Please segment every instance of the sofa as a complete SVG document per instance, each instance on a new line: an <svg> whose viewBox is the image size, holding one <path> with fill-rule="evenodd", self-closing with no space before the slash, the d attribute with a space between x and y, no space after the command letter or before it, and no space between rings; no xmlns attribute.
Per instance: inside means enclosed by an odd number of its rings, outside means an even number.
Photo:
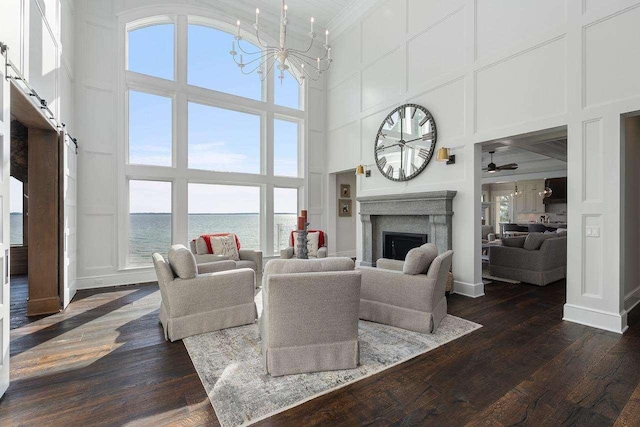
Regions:
<svg viewBox="0 0 640 427"><path fill-rule="evenodd" d="M239 260L232 260L226 256L222 256L209 253L207 247L204 243L203 236L193 240L190 243L190 250L195 256L199 271L203 272L220 271L223 269L250 268L255 272L256 280L256 287L259 287L262 281L263 261L263 255L261 251L257 250L244 249L238 248ZM222 261L226 262L221 265L214 265ZM229 234L235 237L239 246L239 241L235 235Z"/></svg>
<svg viewBox="0 0 640 427"><path fill-rule="evenodd" d="M249 268L233 269L201 274L196 264L195 256L184 245L173 245L169 251L168 260L158 253L152 255L161 295L161 302L159 318L166 340L175 341L190 336L227 328L255 323L257 316L256 306L254 302L255 286L255 272Z"/></svg>
<svg viewBox="0 0 640 427"><path fill-rule="evenodd" d="M431 333L436 331L441 321L447 314L446 284L452 261L453 251L448 251L439 255L436 246L430 242L418 248L414 248L408 253L405 261L379 259L376 263L376 267L359 267L362 277L360 309L360 319L371 321L423 333Z"/></svg>
<svg viewBox="0 0 640 427"><path fill-rule="evenodd" d="M481 239L483 244L485 244L496 240L495 230L494 232L493 226L489 225L482 225L481 228Z"/></svg>
<svg viewBox="0 0 640 427"><path fill-rule="evenodd" d="M262 290L263 308L259 323L263 361L266 373L275 376L313 372L356 368L359 363L358 318L360 298L361 272L354 271L354 262L348 258L326 258L311 260L270 260L265 267Z"/></svg>
<svg viewBox="0 0 640 427"><path fill-rule="evenodd" d="M317 255L308 254L308 259L325 258L328 256L327 241L327 236L325 232L318 230L308 230L309 233L318 233L319 236L318 241ZM294 247L296 244L296 235L297 231L291 231L289 238L289 242L290 246L286 248L281 250L280 257L282 259L291 259L295 257L295 251Z"/></svg>
<svg viewBox="0 0 640 427"><path fill-rule="evenodd" d="M489 251L489 274L493 276L532 284L540 286L545 286L566 277L567 255L567 238L565 234L560 236L556 233L531 233L527 236L507 238L502 239L502 246L492 246Z"/></svg>

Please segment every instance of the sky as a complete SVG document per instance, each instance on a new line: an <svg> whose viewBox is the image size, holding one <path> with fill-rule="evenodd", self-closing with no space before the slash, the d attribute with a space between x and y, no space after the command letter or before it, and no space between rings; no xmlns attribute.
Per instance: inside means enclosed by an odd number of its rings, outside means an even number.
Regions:
<svg viewBox="0 0 640 427"><path fill-rule="evenodd" d="M251 114L189 102L188 109L188 168L229 172L260 173L260 145L262 124L260 115ZM256 74L243 75L229 54L234 40L233 35L204 26L189 25L188 36L187 80L189 84L259 100L263 98L262 84ZM129 94L129 162L135 164L172 166L172 98L139 92L131 90ZM129 32L129 70L169 80L174 79L174 24L160 24ZM226 213L259 212L259 187L217 186L191 184L189 190L189 211L195 213ZM281 176L298 176L298 123L276 119L274 125L274 174ZM130 200L131 212L169 212L171 204L171 184L147 181L130 184ZM276 104L299 109L299 87L297 81L288 73L282 82L274 75L274 96ZM281 206L284 212L297 210L297 192L276 192L276 205ZM243 42L245 51L257 51L256 47ZM244 62L248 62L252 56L244 54Z"/></svg>

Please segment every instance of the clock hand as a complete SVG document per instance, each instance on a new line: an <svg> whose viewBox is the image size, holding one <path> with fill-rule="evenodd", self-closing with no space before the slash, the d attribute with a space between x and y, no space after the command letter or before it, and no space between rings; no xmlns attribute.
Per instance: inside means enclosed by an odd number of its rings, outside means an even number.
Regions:
<svg viewBox="0 0 640 427"><path fill-rule="evenodd" d="M398 143L397 144L393 144L388 146L384 146L376 149L376 151L380 151L396 146L401 145L403 144Z"/></svg>

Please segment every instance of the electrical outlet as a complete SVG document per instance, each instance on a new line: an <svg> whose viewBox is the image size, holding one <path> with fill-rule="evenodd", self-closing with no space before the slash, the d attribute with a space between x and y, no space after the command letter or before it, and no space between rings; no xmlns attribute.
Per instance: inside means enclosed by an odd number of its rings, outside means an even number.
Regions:
<svg viewBox="0 0 640 427"><path fill-rule="evenodd" d="M599 237L600 235L600 227L598 226L587 226L585 230L585 235L588 237Z"/></svg>

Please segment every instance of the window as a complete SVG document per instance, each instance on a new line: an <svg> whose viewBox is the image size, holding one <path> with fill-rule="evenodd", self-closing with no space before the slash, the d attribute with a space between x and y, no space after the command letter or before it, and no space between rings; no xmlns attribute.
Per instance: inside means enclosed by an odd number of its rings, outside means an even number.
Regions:
<svg viewBox="0 0 640 427"><path fill-rule="evenodd" d="M234 62L232 57L229 53L232 49L232 44L235 43L237 53L242 53L238 47L234 35L205 26L191 24L188 28L188 84L253 99L262 100L262 82L256 73L244 75ZM242 46L248 52L259 52L259 48L243 39ZM243 61L247 63L260 55L254 56L243 54ZM258 62L247 65L247 71L256 67Z"/></svg>
<svg viewBox="0 0 640 427"><path fill-rule="evenodd" d="M193 103L189 103L189 168L227 172L239 172L259 174L261 170L261 157L260 153L261 139L261 125L260 116Z"/></svg>
<svg viewBox="0 0 640 427"><path fill-rule="evenodd" d="M190 240L204 234L230 231L238 235L243 248L260 249L268 256L288 244L288 234L296 225L300 191L304 191L305 180L300 160L304 158L305 99L295 78L287 71L282 82L275 77L276 71L264 65L265 78L262 82L258 74L244 75L229 54L235 41L235 51L241 52L235 37L235 28L208 17L166 14L169 8L162 6L163 16L149 16L127 23L127 16L140 16L140 11L119 15L126 27L121 48L128 53L118 79L122 111L127 111L123 124L119 170L119 221L129 225L118 236L118 268L152 267L151 252L156 251L166 255L171 243L189 244ZM244 50L259 51L250 23L242 26L243 46ZM243 53L244 63L253 59Z"/></svg>
<svg viewBox="0 0 640 427"><path fill-rule="evenodd" d="M128 70L143 74L170 80L174 79L174 24L157 24L130 31L128 33Z"/></svg>
<svg viewBox="0 0 640 427"><path fill-rule="evenodd" d="M150 265L152 253L157 252L166 256L172 243L171 210L172 188L170 182L131 180L129 184L129 242L128 265L135 266Z"/></svg>
<svg viewBox="0 0 640 427"><path fill-rule="evenodd" d="M298 203L298 190L294 188L274 188L274 253L277 254L280 250L290 246L289 241L290 231L297 229Z"/></svg>
<svg viewBox="0 0 640 427"><path fill-rule="evenodd" d="M129 91L129 163L145 165L166 166L171 166L172 162L172 102L170 98L134 91Z"/></svg>
<svg viewBox="0 0 640 427"><path fill-rule="evenodd" d="M189 184L188 202L189 208L189 241L201 235L223 232L229 232L237 235L243 248L252 249L260 249L260 187L202 184Z"/></svg>
<svg viewBox="0 0 640 427"><path fill-rule="evenodd" d="M284 73L284 79L279 78L280 73L274 71L274 92L275 104L278 105L295 109L300 109L300 86L293 76L288 71Z"/></svg>
<svg viewBox="0 0 640 427"><path fill-rule="evenodd" d="M298 145L298 124L290 121L276 119L274 125L274 174L278 176L286 176L295 177L299 176Z"/></svg>
<svg viewBox="0 0 640 427"><path fill-rule="evenodd" d="M23 183L13 177L10 177L10 244L13 246L21 246L24 244L23 239L23 224L24 190Z"/></svg>

